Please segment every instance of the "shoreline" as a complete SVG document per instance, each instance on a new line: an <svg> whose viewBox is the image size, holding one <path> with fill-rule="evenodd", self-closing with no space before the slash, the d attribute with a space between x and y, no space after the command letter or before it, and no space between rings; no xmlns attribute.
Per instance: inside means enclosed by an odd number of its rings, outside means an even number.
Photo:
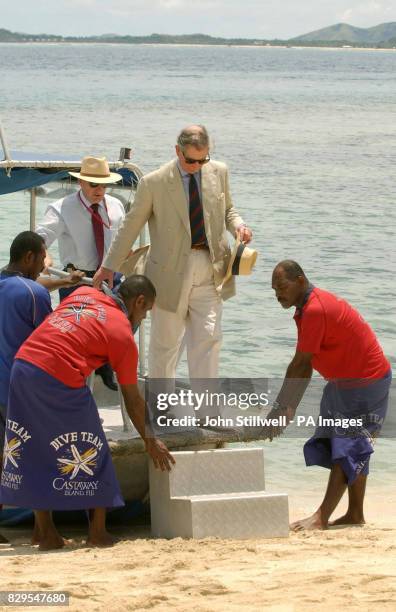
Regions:
<svg viewBox="0 0 396 612"><path fill-rule="evenodd" d="M137 43L108 42L92 41L90 42L76 41L69 42L65 41L0 41L0 45L11 46L17 45L22 46L30 45L37 46L41 45L60 46L85 46L89 45L127 47L127 46L160 47L193 47L202 48L206 47L237 48L270 49L309 49L343 51L369 51L392 52L396 52L396 47L381 48L375 47L356 47L347 45L343 46L323 46L297 45L287 44L283 45L259 44L241 44L223 43L219 44L207 43L151 43L147 42Z"/></svg>

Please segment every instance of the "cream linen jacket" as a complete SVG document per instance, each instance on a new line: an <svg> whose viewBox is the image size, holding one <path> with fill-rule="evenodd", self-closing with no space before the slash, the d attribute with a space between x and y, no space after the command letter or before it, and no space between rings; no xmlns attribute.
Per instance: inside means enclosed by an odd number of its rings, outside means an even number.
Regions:
<svg viewBox="0 0 396 612"><path fill-rule="evenodd" d="M151 246L148 253L144 272L153 283L157 292L156 304L162 309L175 312L179 303L186 263L191 250L191 237L188 204L177 162L173 160L157 170L146 175L140 180L134 202L118 232L102 265L114 271L119 271L144 225L148 221ZM227 166L222 162L211 161L201 168L201 188L205 227L213 269L215 286L222 298L227 299L235 294L235 285L233 277L222 287L231 252L228 242L226 229L234 235L237 227L244 222L233 206L229 189Z"/></svg>

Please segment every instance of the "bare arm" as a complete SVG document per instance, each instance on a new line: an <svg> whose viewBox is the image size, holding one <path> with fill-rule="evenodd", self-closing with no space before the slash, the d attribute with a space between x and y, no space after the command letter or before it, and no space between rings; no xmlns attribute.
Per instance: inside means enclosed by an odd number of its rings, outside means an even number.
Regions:
<svg viewBox="0 0 396 612"><path fill-rule="evenodd" d="M176 462L164 443L157 438L151 437L146 435L146 427L145 423L146 405L144 400L140 394L137 385L121 385L121 389L125 403L127 412L133 424L145 443L147 452L153 460L155 467L159 467L163 471L171 469L171 465Z"/></svg>
<svg viewBox="0 0 396 612"><path fill-rule="evenodd" d="M61 278L55 278L45 273L37 278L37 282L44 286L49 292L62 288L71 287L77 285L81 280L84 276L84 272L77 270L70 273L67 277Z"/></svg>
<svg viewBox="0 0 396 612"><path fill-rule="evenodd" d="M287 425L293 419L297 408L311 379L312 373L312 353L306 353L296 352L286 371L285 377L280 391L274 404L267 416L267 419L274 419L278 421L279 417L285 416ZM281 434L284 428L284 426L272 425L267 428L265 437L269 437L271 440Z"/></svg>
<svg viewBox="0 0 396 612"><path fill-rule="evenodd" d="M296 352L286 371L285 377L280 391L276 400L280 407L291 407L295 412L303 396L312 376L312 354L308 353Z"/></svg>

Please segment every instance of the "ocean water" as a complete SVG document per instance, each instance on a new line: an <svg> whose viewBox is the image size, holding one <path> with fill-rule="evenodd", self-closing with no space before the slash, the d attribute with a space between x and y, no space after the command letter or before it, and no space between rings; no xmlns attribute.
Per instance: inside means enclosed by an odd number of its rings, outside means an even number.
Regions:
<svg viewBox="0 0 396 612"><path fill-rule="evenodd" d="M271 269L283 258L296 258L314 284L335 292L351 301L374 327L388 356L394 361L396 357L394 269L396 265L395 231L396 53L391 51L213 47L93 45L0 45L1 116L10 149L70 155L103 154L115 159L121 146L133 146L135 162L148 172L173 157L176 133L189 122L205 123L213 138L213 157L228 162L234 203L254 230L254 247L260 252L254 276L238 279L238 296L225 304L222 372L232 376L281 376L294 349L296 330L289 311L282 311L271 290ZM0 197L0 258L6 260L9 241L27 222L27 208L22 195Z"/></svg>
<svg viewBox="0 0 396 612"><path fill-rule="evenodd" d="M347 298L371 324L393 364L396 358L394 271L396 267L395 229L396 93L396 52L347 49L321 49L95 45L0 45L0 113L10 149L80 156L91 154L117 158L120 146L132 146L136 163L146 172L173 158L175 137L182 126L194 122L206 124L213 140L212 157L228 162L234 203L254 232L253 246L260 252L254 275L237 280L238 296L225 303L223 319L224 339L220 372L231 377L281 377L294 351L296 332L291 311L282 310L271 291L271 271L278 261L285 258L297 259L313 283ZM6 262L10 241L16 233L28 227L28 199L24 193L0 197L0 260ZM275 484L280 469L291 487L302 474L301 440L273 443L269 457L270 478ZM384 471L396 478L392 461L394 442L382 439L377 446L378 483ZM321 469L309 471L311 488L324 479ZM38 219L45 208L40 203Z"/></svg>

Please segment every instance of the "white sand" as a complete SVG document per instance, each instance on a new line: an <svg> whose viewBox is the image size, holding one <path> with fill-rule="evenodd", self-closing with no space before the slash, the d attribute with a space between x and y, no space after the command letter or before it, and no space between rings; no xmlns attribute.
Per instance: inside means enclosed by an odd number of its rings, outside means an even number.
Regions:
<svg viewBox="0 0 396 612"><path fill-rule="evenodd" d="M2 590L67 590L70 594L70 610L150 610L183 612L191 610L195 612L236 610L305 611L315 610L336 612L347 606L348 610L371 611L380 605L382 610L396 610L396 531L394 527L396 492L388 489L369 490L367 500L367 526L341 528L318 532L292 533L285 539L239 541L211 539L201 540L153 540L146 527L123 528L118 534L122 540L111 549L89 549L84 546L82 532L74 531L75 543L69 550L43 553L29 545L29 533L25 530L3 529L2 533L11 539L11 545L0 545ZM295 491L290 497L290 514L293 521L312 510L322 491L303 495ZM62 533L71 535L67 527Z"/></svg>

